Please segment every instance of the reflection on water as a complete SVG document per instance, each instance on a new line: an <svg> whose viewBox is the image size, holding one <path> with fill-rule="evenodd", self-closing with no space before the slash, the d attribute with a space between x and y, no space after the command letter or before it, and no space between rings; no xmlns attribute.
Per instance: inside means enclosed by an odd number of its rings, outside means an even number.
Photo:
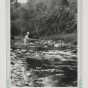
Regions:
<svg viewBox="0 0 88 88"><path fill-rule="evenodd" d="M77 53L71 52L76 50L58 50L60 49L56 50L54 49L48 50L44 50L32 49L33 47L30 49L31 48L11 49L11 77L12 85L17 86L22 86L39 87L55 87L64 86L62 87L70 86L68 87L73 86L77 86L77 56L76 54Z"/></svg>

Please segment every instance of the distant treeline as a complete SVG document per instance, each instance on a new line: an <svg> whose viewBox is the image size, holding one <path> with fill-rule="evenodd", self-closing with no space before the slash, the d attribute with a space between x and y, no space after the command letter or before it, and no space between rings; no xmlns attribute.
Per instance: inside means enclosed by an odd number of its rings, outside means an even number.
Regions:
<svg viewBox="0 0 88 88"><path fill-rule="evenodd" d="M11 0L11 8L10 6L11 14L11 35L14 36L20 36L18 35L22 36L28 31L30 32L32 36L35 36L36 35L40 37L41 36L46 36L50 35L59 34L63 33L64 34L77 32L77 1L75 0L40 0L40 1L35 3L35 1L39 1L37 0L28 0L28 3L24 4L21 4L16 1L18 0Z"/></svg>

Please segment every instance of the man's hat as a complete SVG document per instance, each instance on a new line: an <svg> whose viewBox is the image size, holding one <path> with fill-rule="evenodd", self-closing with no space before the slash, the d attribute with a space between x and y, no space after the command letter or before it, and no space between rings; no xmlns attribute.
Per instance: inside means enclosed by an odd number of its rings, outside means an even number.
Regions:
<svg viewBox="0 0 88 88"><path fill-rule="evenodd" d="M26 33L29 34L29 32Z"/></svg>

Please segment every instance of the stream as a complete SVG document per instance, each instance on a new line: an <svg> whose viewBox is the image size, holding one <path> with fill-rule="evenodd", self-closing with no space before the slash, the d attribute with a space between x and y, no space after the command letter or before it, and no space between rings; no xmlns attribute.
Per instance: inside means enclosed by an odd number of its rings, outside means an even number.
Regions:
<svg viewBox="0 0 88 88"><path fill-rule="evenodd" d="M11 82L12 86L16 86L23 87L27 86L28 87L76 87L77 85L77 55L76 51L77 52L76 48L71 48L61 49L64 47L54 47L53 44L49 43L45 44L45 42L41 43L37 41L35 42L30 42L27 46L21 45L23 43L15 43L16 48L11 48ZM50 44L52 45L49 45Z"/></svg>

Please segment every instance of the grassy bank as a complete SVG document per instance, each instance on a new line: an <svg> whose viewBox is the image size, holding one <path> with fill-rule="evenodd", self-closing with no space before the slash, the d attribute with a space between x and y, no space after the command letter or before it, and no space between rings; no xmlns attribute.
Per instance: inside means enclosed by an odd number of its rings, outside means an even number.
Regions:
<svg viewBox="0 0 88 88"><path fill-rule="evenodd" d="M77 43L77 34L75 33L72 33L68 34L58 34L54 35L46 36L41 37L40 39L53 40L57 41L58 40L62 40L67 43Z"/></svg>

